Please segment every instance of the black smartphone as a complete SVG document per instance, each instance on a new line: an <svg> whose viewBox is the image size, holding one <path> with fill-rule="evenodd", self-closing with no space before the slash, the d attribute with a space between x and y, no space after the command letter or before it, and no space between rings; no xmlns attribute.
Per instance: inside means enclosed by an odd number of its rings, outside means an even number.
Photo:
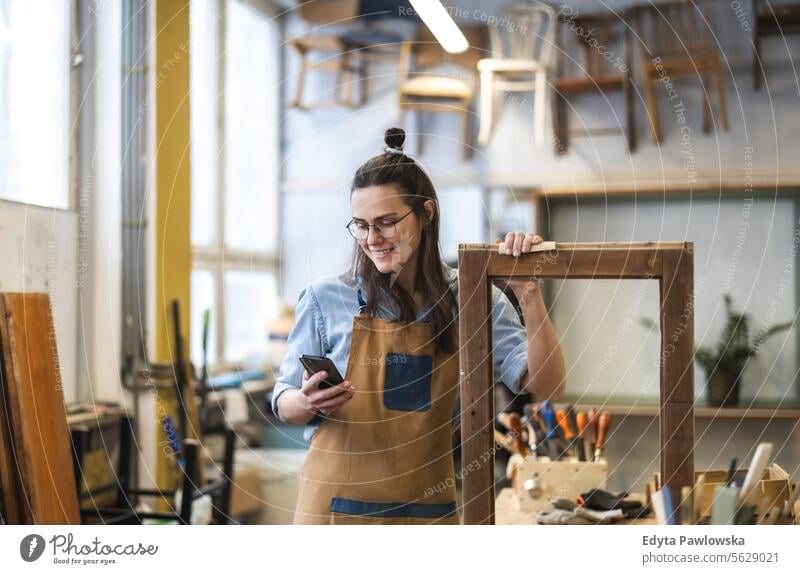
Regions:
<svg viewBox="0 0 800 574"><path fill-rule="evenodd" d="M310 376L318 372L323 371L327 371L327 378L320 383L321 388L333 387L345 381L334 364L329 358L323 356L301 355L299 359Z"/></svg>

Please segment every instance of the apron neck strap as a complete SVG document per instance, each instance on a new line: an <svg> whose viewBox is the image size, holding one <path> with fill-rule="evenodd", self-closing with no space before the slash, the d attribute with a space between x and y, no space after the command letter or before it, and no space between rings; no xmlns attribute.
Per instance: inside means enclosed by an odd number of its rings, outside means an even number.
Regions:
<svg viewBox="0 0 800 574"><path fill-rule="evenodd" d="M363 297L362 293L361 288L358 288L357 292L357 296L359 307L359 314L363 313L365 311L366 303Z"/></svg>

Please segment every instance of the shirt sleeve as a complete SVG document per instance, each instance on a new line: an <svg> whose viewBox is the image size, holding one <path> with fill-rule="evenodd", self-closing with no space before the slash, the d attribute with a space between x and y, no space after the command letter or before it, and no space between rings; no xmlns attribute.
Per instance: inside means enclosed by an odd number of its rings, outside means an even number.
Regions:
<svg viewBox="0 0 800 574"><path fill-rule="evenodd" d="M516 310L509 299L498 287L492 285L492 312L493 328L492 337L493 343L494 377L496 381L501 381L514 393L520 393L520 379L527 372L528 346L526 330L520 320Z"/></svg>
<svg viewBox="0 0 800 574"><path fill-rule="evenodd" d="M272 396L272 410L278 416L278 399L282 393L290 389L300 389L302 385L303 373L303 367L299 360L300 355L305 354L325 356L327 346L325 335L324 322L319 303L313 289L309 286L300 292L295 312L295 324L290 333L287 342L287 353L281 365Z"/></svg>

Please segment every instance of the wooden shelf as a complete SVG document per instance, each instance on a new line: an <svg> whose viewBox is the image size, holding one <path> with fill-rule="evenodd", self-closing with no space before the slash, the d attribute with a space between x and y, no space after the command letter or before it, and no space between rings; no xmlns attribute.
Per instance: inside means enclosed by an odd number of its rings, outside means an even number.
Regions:
<svg viewBox="0 0 800 574"><path fill-rule="evenodd" d="M709 406L696 402L694 410L695 418L758 419L800 419L800 405L795 402L785 402L780 405L776 403L754 403L737 407L721 408ZM655 402L648 400L637 400L633 399L629 401L614 399L615 403L608 403L602 400L586 398L572 403L575 408L586 409L593 407L608 411L612 416L655 417L659 415L659 407Z"/></svg>

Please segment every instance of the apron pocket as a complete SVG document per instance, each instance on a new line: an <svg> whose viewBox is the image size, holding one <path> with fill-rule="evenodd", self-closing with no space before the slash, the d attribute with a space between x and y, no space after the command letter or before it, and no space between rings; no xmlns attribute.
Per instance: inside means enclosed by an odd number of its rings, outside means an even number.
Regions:
<svg viewBox="0 0 800 574"><path fill-rule="evenodd" d="M368 519L418 519L433 520L450 517L456 515L456 502L432 504L428 503L376 502L362 501L337 497L332 497L329 511L336 514L360 517Z"/></svg>
<svg viewBox="0 0 800 574"><path fill-rule="evenodd" d="M406 411L426 411L430 409L431 403L431 384L433 357L429 355L411 355L392 353L387 353L385 365L385 375L383 399L384 405L387 409Z"/></svg>

